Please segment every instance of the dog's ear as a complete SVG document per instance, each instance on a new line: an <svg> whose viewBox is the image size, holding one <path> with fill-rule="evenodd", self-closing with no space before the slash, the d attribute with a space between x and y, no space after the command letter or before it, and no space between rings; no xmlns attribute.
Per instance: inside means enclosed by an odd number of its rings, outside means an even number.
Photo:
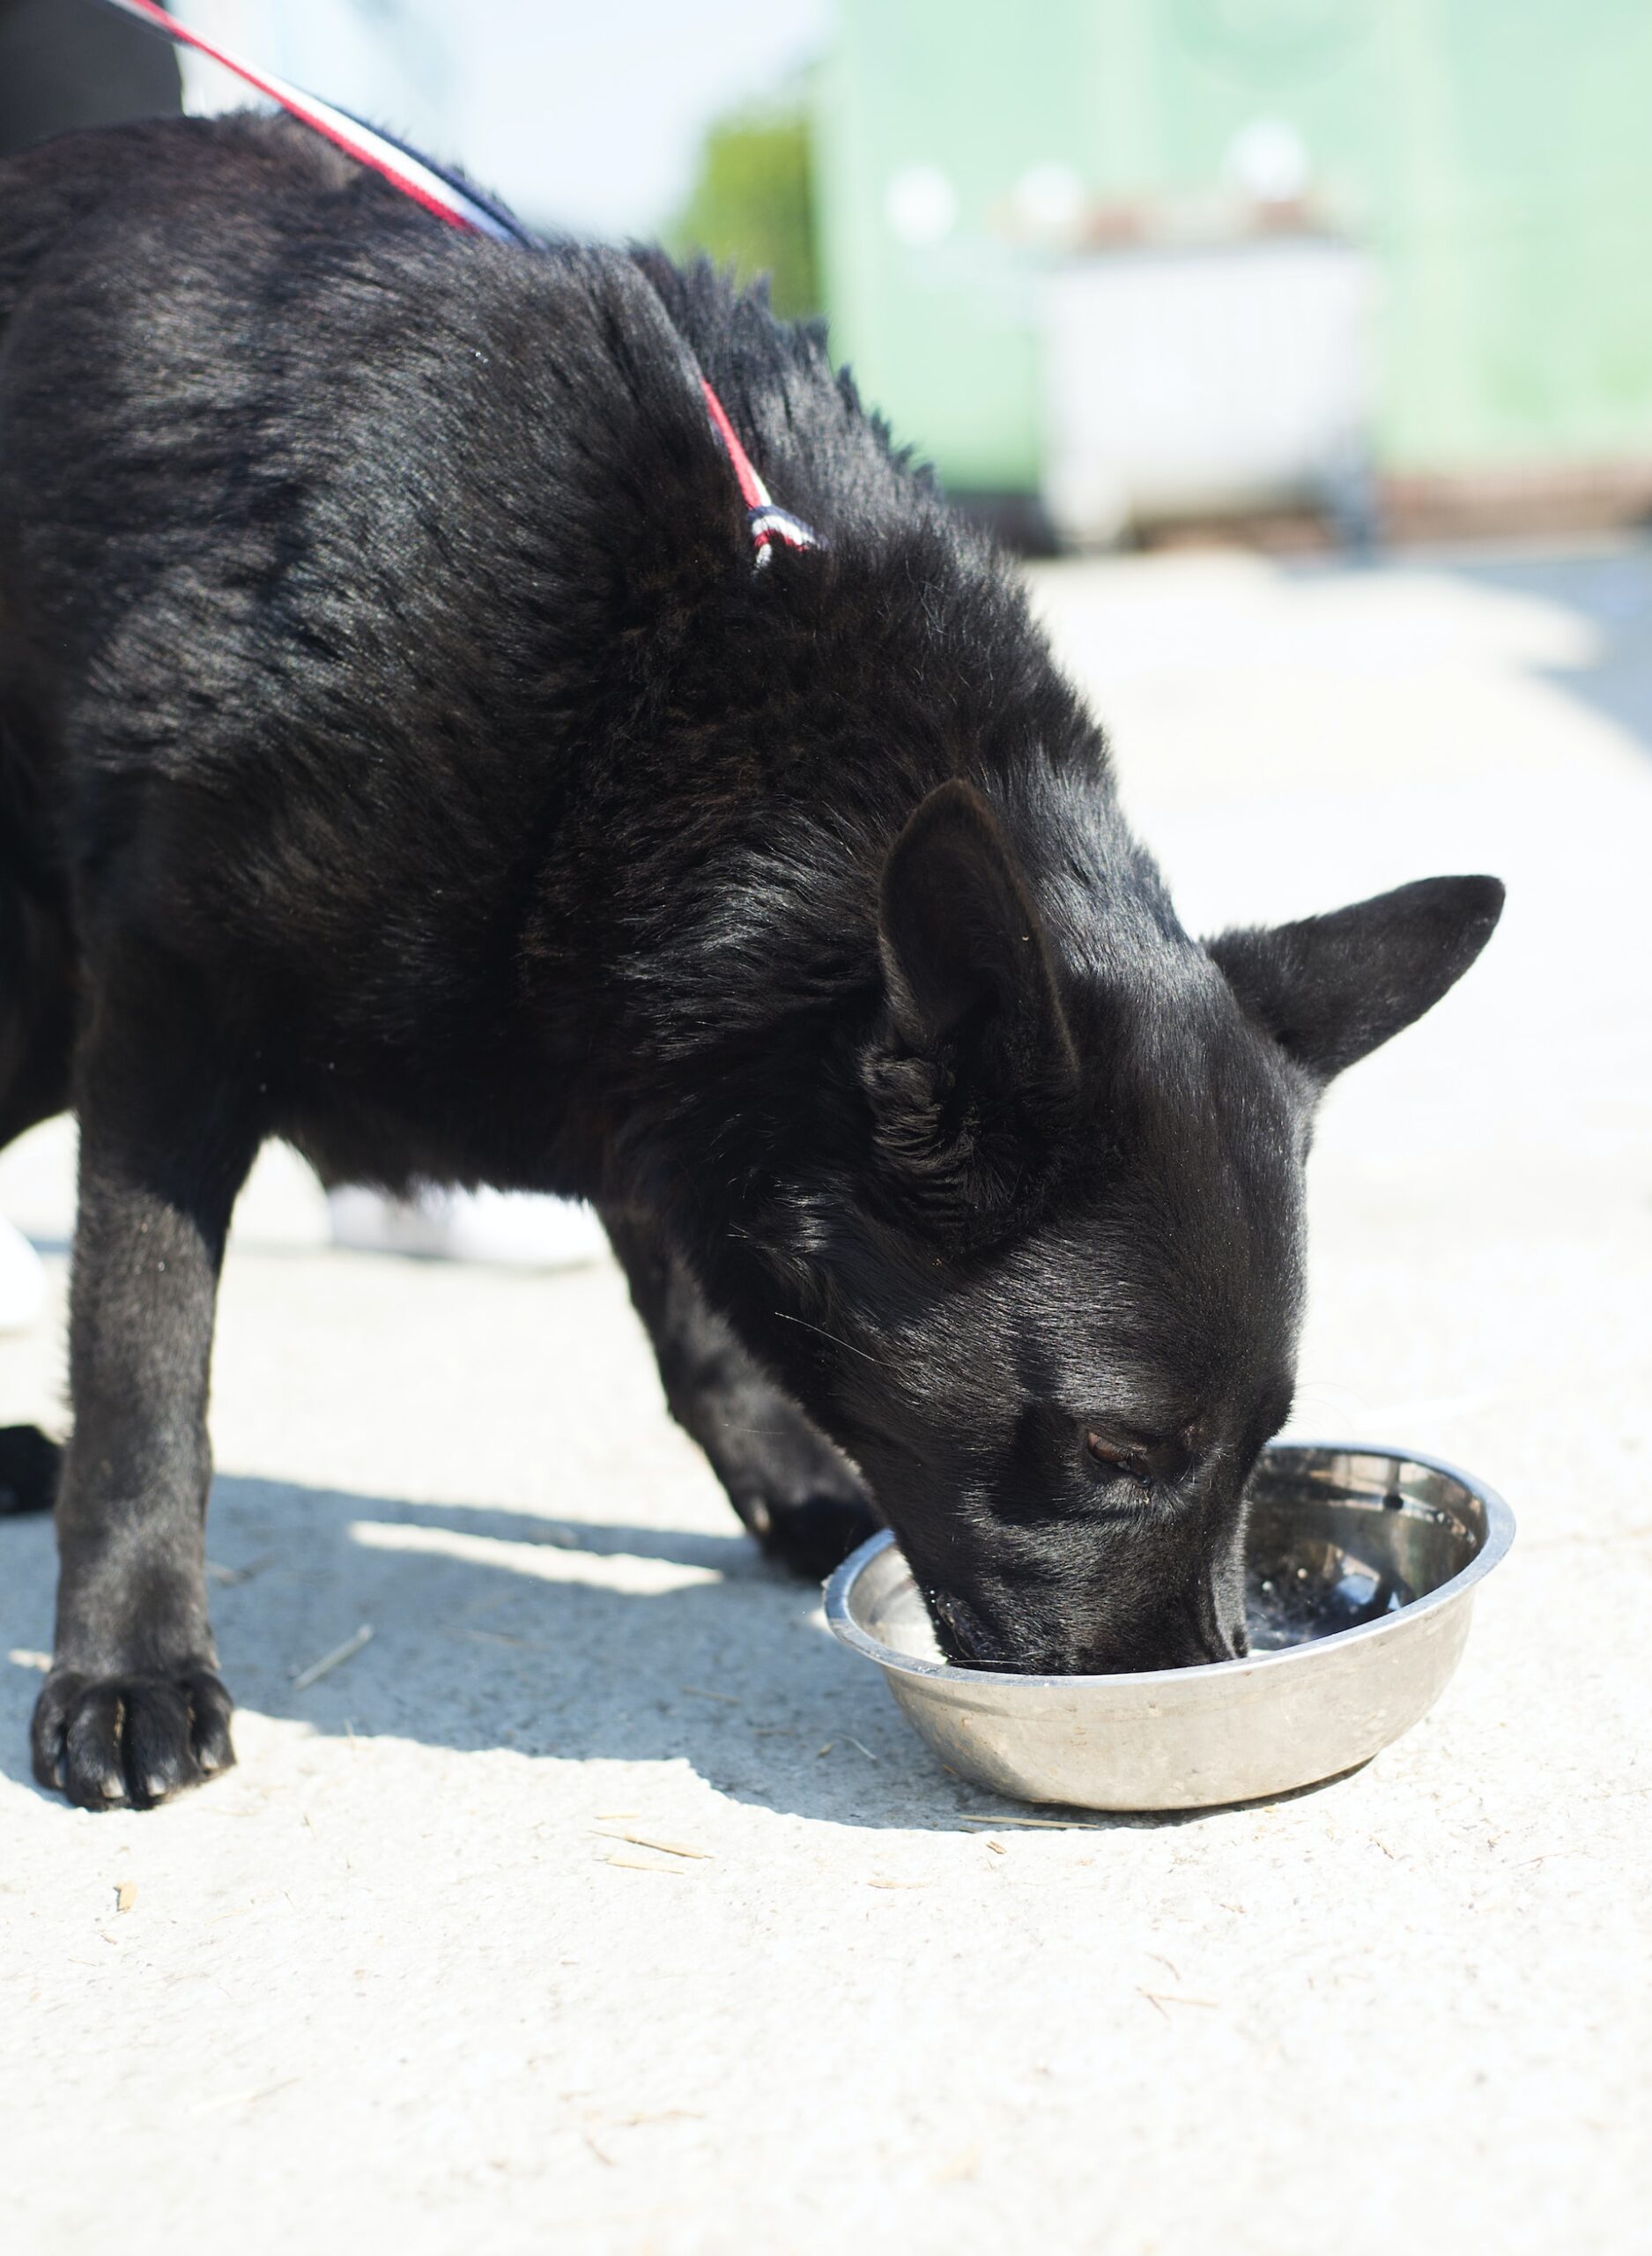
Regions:
<svg viewBox="0 0 1652 2256"><path fill-rule="evenodd" d="M1505 889L1496 878L1475 876L1425 879L1339 910L1270 929L1231 931L1206 945L1243 1006L1300 1066L1322 1083L1364 1057L1423 1014L1449 990L1478 957L1499 921Z"/></svg>
<svg viewBox="0 0 1652 2256"><path fill-rule="evenodd" d="M1004 835L980 793L957 778L937 788L919 805L891 850L880 884L879 945L886 995L885 1024L863 1064L879 1161L905 1211L958 1246L979 1244L1004 1233L1033 1204L1044 1180L1078 1078L1077 1062L1041 927Z"/></svg>

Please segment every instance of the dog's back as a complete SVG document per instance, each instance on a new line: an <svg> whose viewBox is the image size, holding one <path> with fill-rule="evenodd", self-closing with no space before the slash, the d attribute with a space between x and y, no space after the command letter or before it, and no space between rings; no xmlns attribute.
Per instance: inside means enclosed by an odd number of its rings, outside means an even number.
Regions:
<svg viewBox="0 0 1652 2256"><path fill-rule="evenodd" d="M425 1120L524 1053L513 1024L530 888L538 892L531 944L557 998L533 1045L574 1065L616 1033L590 965L621 954L613 871L643 862L655 902L759 809L788 764L819 794L829 778L809 732L842 730L846 701L870 714L856 790L878 791L894 816L951 766L922 672L883 647L915 620L922 637L960 537L829 366L819 334L785 327L708 270L566 243L537 255L455 234L300 128L243 117L72 136L0 171L0 709L14 870L38 861L77 943L89 917L135 920L193 962L216 1017L283 1055L295 1084L286 1125L314 1142L303 1083L335 1114L353 1066L365 1109L326 1156L338 1170L556 1176L537 1118L532 1150L388 1149L386 1108ZM743 503L703 412L702 368L757 447L782 499L823 525L831 550L790 600L753 605ZM949 612L959 655L945 695L993 676L988 611ZM63 1102L61 1010L42 1080L34 1110ZM12 1048L40 1041L41 974L16 1028ZM885 820L869 827L862 906L870 905ZM903 693L912 713L878 744L871 728ZM820 915L838 946L844 923L836 902Z"/></svg>
<svg viewBox="0 0 1652 2256"><path fill-rule="evenodd" d="M737 524L738 501L708 450L693 365L656 289L625 255L560 245L540 257L454 234L303 130L240 117L73 135L0 167L0 859L6 874L0 1035L0 1139L65 1102L72 965L86 918L137 919L224 986L215 1007L359 1058L419 1038L427 1057L498 1018L493 937L520 925L522 889L568 793L560 768L611 693L605 667L631 578L681 560L680 522ZM475 1077L450 1053L435 1077L453 1086Z"/></svg>

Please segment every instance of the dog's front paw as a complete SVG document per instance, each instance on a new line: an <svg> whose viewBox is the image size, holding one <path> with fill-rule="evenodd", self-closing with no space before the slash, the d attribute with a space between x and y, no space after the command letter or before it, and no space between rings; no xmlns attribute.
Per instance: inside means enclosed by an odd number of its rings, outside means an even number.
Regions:
<svg viewBox="0 0 1652 2256"><path fill-rule="evenodd" d="M767 1555L804 1580L824 1581L851 1551L880 1530L882 1524L863 1499L824 1494L779 1505L759 1503L750 1521ZM756 1513L765 1515L767 1525L759 1526Z"/></svg>
<svg viewBox="0 0 1652 2256"><path fill-rule="evenodd" d="M804 1579L819 1582L881 1525L852 1466L790 1406L776 1399L767 1406L762 1425L741 1435L738 1452L728 1451L720 1468L737 1511L771 1559Z"/></svg>
<svg viewBox="0 0 1652 2256"><path fill-rule="evenodd" d="M215 1673L203 1667L173 1675L136 1671L106 1677L56 1668L48 1675L35 1709L32 1732L33 1770L40 1783L84 1808L148 1807L234 1763L230 1734L231 1696Z"/></svg>

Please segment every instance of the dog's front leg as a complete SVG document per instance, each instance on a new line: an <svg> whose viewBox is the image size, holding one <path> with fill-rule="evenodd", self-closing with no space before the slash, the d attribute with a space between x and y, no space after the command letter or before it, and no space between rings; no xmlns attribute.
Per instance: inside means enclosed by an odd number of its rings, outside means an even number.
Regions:
<svg viewBox="0 0 1652 2256"><path fill-rule="evenodd" d="M219 1678L204 1592L204 1510L211 1468L205 1417L217 1283L231 1210L258 1142L250 1109L204 1040L189 1005L123 1011L107 993L98 995L78 1075L81 1175L70 1312L70 1370L75 1421L56 1503L60 1574L55 1659L35 1711L33 1740L35 1776L81 1807L145 1806L231 1763L230 1697Z"/></svg>
<svg viewBox="0 0 1652 2256"><path fill-rule="evenodd" d="M758 1365L722 1317L708 1305L697 1282L650 1218L636 1211L604 1207L601 1217L630 1282L633 1302L652 1339L670 1413L703 1449L739 1515L771 1556L811 1580L823 1577L880 1525L854 1469L800 1408Z"/></svg>

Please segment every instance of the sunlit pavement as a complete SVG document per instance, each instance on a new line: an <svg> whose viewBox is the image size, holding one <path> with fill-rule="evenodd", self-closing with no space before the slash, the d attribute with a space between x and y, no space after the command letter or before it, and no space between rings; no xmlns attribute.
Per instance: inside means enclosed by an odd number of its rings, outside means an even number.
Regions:
<svg viewBox="0 0 1652 2256"><path fill-rule="evenodd" d="M933 1766L866 1668L828 1645L812 1598L757 1564L695 1453L671 1429L613 1269L544 1276L326 1250L319 1197L293 1161L268 1158L244 1204L225 1288L214 1414L220 1478L208 1544L242 1767L191 1799L146 1817L75 1814L27 1783L25 1725L51 1622L49 1530L0 1525L0 2101L9 2248L175 2246L525 2250L1298 2252L1627 2250L1648 2215L1652 1762L1648 1750L1652 1433L1652 564L1645 550L1398 558L1372 571L1205 554L1044 569L1036 590L1063 652L1111 724L1126 795L1195 928L1294 916L1428 872L1492 869L1510 882L1507 920L1485 960L1433 1016L1333 1092L1313 1164L1315 1258L1297 1429L1401 1442L1461 1461L1505 1490L1522 1525L1515 1553L1484 1592L1462 1672L1435 1714L1361 1773L1278 1806L1063 1831L962 1827L995 1807ZM51 1246L67 1232L68 1137L47 1129L0 1163L0 1207ZM0 1349L3 1416L60 1417L62 1251L51 1318ZM293 1681L368 1625L374 1636L305 1689Z"/></svg>

